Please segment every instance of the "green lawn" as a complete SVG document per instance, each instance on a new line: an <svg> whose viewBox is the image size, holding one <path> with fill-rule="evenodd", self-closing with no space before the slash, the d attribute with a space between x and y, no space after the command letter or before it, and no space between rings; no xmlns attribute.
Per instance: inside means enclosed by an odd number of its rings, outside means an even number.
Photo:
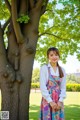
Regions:
<svg viewBox="0 0 80 120"><path fill-rule="evenodd" d="M64 102L65 106L65 120L80 120L80 92L67 92L67 97ZM30 97L30 116L29 114L30 118L29 120L38 120L39 114L40 105L41 99L41 93L40 92L36 92L35 94L35 92L31 92ZM1 98L0 101L1 103ZM1 108L1 104L0 106Z"/></svg>
<svg viewBox="0 0 80 120"><path fill-rule="evenodd" d="M64 102L65 106L65 120L80 120L80 92L67 92L67 97ZM28 120L38 120L40 106L41 98L41 93L37 92L35 93L31 92L30 99L30 119Z"/></svg>

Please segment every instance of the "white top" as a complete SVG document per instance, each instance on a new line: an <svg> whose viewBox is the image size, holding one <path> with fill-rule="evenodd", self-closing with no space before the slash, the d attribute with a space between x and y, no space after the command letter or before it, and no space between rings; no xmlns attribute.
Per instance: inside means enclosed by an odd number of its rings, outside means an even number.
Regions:
<svg viewBox="0 0 80 120"><path fill-rule="evenodd" d="M46 86L46 85L48 81L49 74L48 73L48 67L50 67L50 71L52 75L59 76L59 72L58 67L57 67L56 73L50 64L49 62L48 65L43 65L40 70L40 87L42 95L47 101L49 104L52 100L52 98L51 98ZM65 71L61 66L64 76L62 79L63 79L60 86L61 92L59 98L60 96L59 101L62 102L63 102L63 100L66 96L66 75Z"/></svg>

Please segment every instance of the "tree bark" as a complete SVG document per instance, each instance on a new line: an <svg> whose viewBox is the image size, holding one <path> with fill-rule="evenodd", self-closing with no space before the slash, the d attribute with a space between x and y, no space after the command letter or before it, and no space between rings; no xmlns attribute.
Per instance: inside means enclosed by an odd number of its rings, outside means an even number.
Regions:
<svg viewBox="0 0 80 120"><path fill-rule="evenodd" d="M13 120L17 120L18 118L19 103L19 89L18 91L19 85L17 79L18 74L19 72L18 73L19 63L19 48L17 44L16 39L15 33L13 27L12 21L11 20L9 25L7 34L8 38L8 49L7 54L9 63L11 64L15 72L15 80L14 84L12 88L11 101L10 101L11 103L11 107L10 112L11 110L10 119Z"/></svg>
<svg viewBox="0 0 80 120"><path fill-rule="evenodd" d="M7 56L4 44L3 37L3 29L1 27L0 25L0 84L2 99L2 106L1 104L2 108L2 111L9 111L11 115L11 103L10 105L11 101L11 97L12 91L13 82L15 79L15 73L12 67L9 63L6 57Z"/></svg>

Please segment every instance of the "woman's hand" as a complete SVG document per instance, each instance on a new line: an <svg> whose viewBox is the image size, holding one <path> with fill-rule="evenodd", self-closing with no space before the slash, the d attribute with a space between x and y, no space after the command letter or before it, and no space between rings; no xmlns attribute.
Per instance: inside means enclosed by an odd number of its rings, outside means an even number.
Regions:
<svg viewBox="0 0 80 120"><path fill-rule="evenodd" d="M53 110L55 110L57 108L57 104L54 102L50 102L50 105Z"/></svg>
<svg viewBox="0 0 80 120"><path fill-rule="evenodd" d="M57 111L61 109L62 106L62 102L58 101L57 106Z"/></svg>

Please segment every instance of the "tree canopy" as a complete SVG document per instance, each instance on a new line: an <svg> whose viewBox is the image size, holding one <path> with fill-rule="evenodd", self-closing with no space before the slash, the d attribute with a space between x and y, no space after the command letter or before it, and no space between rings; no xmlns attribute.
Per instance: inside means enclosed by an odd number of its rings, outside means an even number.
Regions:
<svg viewBox="0 0 80 120"><path fill-rule="evenodd" d="M53 46L57 47L60 51L61 55L61 59L65 62L68 55L69 54L74 55L72 54L76 53L78 59L80 60L80 27L79 29L80 23L80 1L78 0L75 3L75 0L69 1L71 0L49 0L45 13L42 16L40 20L39 29L39 37L37 47L36 58L39 62L44 63L45 60L46 62L46 52L48 48L49 47ZM9 7L8 1L11 5L10 1L5 0L1 0L0 3L0 20L4 20L5 21L9 19L10 15L9 11L10 9L10 5ZM44 1L43 4L46 4L46 1ZM8 9L7 10L7 6L5 6L8 5ZM5 5L5 1L7 4Z"/></svg>
<svg viewBox="0 0 80 120"><path fill-rule="evenodd" d="M80 27L80 6L79 1L75 2L74 0L72 2L64 0L65 1L61 2L63 0L58 0L58 2L55 1L57 0L51 0L48 4L45 14L41 17L40 21L39 30L39 38L37 48L37 52L36 59L38 59L38 61L44 63L45 60L46 62L46 52L48 48L49 47L54 46L58 48L60 50L61 56L62 61L65 62L68 55L68 54L73 55L75 52L76 54L78 59L80 60Z"/></svg>

